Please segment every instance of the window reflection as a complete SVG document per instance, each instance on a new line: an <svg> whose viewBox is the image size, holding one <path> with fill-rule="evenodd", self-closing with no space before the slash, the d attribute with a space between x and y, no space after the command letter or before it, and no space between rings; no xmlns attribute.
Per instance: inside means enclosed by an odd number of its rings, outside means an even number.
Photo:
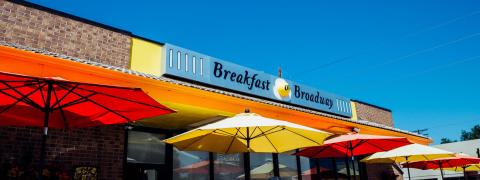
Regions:
<svg viewBox="0 0 480 180"><path fill-rule="evenodd" d="M141 163L160 164L164 164L165 143L161 141L166 138L164 135L145 132L133 131L129 131L128 137L127 158L127 163Z"/></svg>
<svg viewBox="0 0 480 180"><path fill-rule="evenodd" d="M217 180L225 180L240 179L244 179L243 172L244 174L243 155L244 154L214 154L214 179Z"/></svg>
<svg viewBox="0 0 480 180"><path fill-rule="evenodd" d="M250 153L250 175L251 179L259 180L268 179L274 176L274 167L272 159L272 154L268 153Z"/></svg>
<svg viewBox="0 0 480 180"><path fill-rule="evenodd" d="M186 151L180 151L174 147L173 152L173 180L209 180L209 156L208 152Z"/></svg>
<svg viewBox="0 0 480 180"><path fill-rule="evenodd" d="M347 170L346 159L347 158L337 158L335 159L337 167L337 172L339 179L340 180L344 180L348 179L348 175L350 174L350 177L353 176L353 172L351 164L349 164L349 168Z"/></svg>
<svg viewBox="0 0 480 180"><path fill-rule="evenodd" d="M302 180L309 180L316 179L315 177L317 174L315 163L315 159L311 159L301 156L298 157L300 158L301 172Z"/></svg>
<svg viewBox="0 0 480 180"><path fill-rule="evenodd" d="M278 154L279 164L279 170L281 179L299 179L297 178L298 176L297 167L296 156L290 155L296 152L294 151L289 151L291 152L281 153L283 154ZM307 164L307 170L308 168L309 164L308 166Z"/></svg>

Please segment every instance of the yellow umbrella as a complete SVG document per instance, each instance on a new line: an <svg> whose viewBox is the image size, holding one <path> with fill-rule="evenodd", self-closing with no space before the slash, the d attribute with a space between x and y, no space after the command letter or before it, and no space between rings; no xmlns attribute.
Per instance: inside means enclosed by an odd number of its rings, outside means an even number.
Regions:
<svg viewBox="0 0 480 180"><path fill-rule="evenodd" d="M480 171L480 164L468 164L470 165L462 166L455 167L449 168L444 168L444 170L454 171L458 172L462 172L462 170L465 178L466 179L468 179L468 176L467 178L466 172L471 171L478 171L476 172Z"/></svg>
<svg viewBox="0 0 480 180"><path fill-rule="evenodd" d="M435 159L440 158L450 157L454 157L455 155L454 153L440 149L428 146L417 144L411 144L409 145L403 146L389 151L376 153L361 160L361 162L370 163L407 163L407 167L409 162L418 161L426 161ZM410 172L408 166L407 169L409 178L410 180Z"/></svg>
<svg viewBox="0 0 480 180"><path fill-rule="evenodd" d="M466 166L460 167L444 168L444 170L457 171L457 172L464 171L480 171L480 164L471 164Z"/></svg>
<svg viewBox="0 0 480 180"><path fill-rule="evenodd" d="M312 146L317 146L322 145L324 140L332 134L327 132L284 121L266 118L254 113L242 113L230 118L225 119L187 132L165 140L163 141L169 144L172 144L180 150L199 151L205 151L221 153L259 152L268 153L280 153L296 149Z"/></svg>

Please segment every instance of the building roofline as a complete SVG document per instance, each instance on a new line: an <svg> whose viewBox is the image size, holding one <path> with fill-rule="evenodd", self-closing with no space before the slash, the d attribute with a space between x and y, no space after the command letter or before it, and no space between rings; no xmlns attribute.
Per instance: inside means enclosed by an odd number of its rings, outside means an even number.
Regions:
<svg viewBox="0 0 480 180"><path fill-rule="evenodd" d="M139 36L135 34L131 34L132 39L133 38L136 38L146 41L157 44L162 45L162 46L166 44L165 43L154 40L140 36Z"/></svg>
<svg viewBox="0 0 480 180"><path fill-rule="evenodd" d="M355 102L363 104L377 108L383 110L390 112L392 112L392 110L390 110L390 109L379 106L372 104L362 101L353 99L350 100L353 102Z"/></svg>
<svg viewBox="0 0 480 180"><path fill-rule="evenodd" d="M95 21L84 18L71 14L61 11L57 10L44 6L34 3L23 0L7 0L7 1L21 5L50 13L56 15L70 19L78 21L95 26L110 30L115 32L120 33L127 35L132 36L132 32L125 30Z"/></svg>
<svg viewBox="0 0 480 180"><path fill-rule="evenodd" d="M396 128L364 120L352 120L348 118L343 117L329 114L318 111L290 105L273 101L261 99L254 97L231 92L226 91L215 88L212 88L200 85L178 80L166 77L149 74L125 68L118 67L101 63L95 61L82 59L61 54L50 52L45 50L2 41L0 41L0 46L12 47L21 50L28 51L48 56L56 57L61 59L68 60L79 63L86 64L107 69L120 72L143 77L152 79L171 83L189 87L221 94L225 95L249 100L257 102L271 105L294 110L312 114L321 116L325 116L348 122L374 127L397 132L427 139L431 139L430 138L419 134Z"/></svg>

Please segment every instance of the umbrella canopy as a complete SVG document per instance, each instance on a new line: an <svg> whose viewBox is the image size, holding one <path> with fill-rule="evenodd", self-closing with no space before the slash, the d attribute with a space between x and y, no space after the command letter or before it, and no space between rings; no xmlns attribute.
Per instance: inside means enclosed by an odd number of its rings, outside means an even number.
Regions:
<svg viewBox="0 0 480 180"><path fill-rule="evenodd" d="M67 81L61 78L43 78L0 72L0 126L33 126L44 127L40 157L40 166L44 165L45 146L49 127L58 128L81 127L86 127L109 124L113 124L133 122L140 119L171 113L174 111L163 106L147 95L141 89Z"/></svg>
<svg viewBox="0 0 480 180"><path fill-rule="evenodd" d="M171 113L174 111L160 104L146 94L140 88L132 88L104 85L75 82L68 81L60 78L40 78L0 72L0 126L32 126L58 128L81 127L86 127L109 124L129 123L140 119ZM48 116L48 124L45 120L44 116Z"/></svg>
<svg viewBox="0 0 480 180"><path fill-rule="evenodd" d="M412 143L403 137L380 136L376 135L356 134L346 134L348 135L343 135L327 140L324 145L315 147L309 147L302 150L296 153L296 155L309 157L312 158L347 157L345 156L351 157L367 154L371 154L376 152L387 151L398 147L407 145ZM348 176L350 176L349 168L349 164L347 163L346 171ZM355 179L356 173L355 166L353 166L353 170L354 178Z"/></svg>
<svg viewBox="0 0 480 180"><path fill-rule="evenodd" d="M454 153L436 148L428 146L417 144L411 144L409 145L403 146L389 151L376 153L361 160L362 162L371 163L402 163L407 162L431 160L439 158L454 157L455 155Z"/></svg>
<svg viewBox="0 0 480 180"><path fill-rule="evenodd" d="M417 144L412 144L404 146L389 151L383 152L379 152L372 155L361 160L362 162L371 163L407 163L408 176L411 180L410 171L408 167L408 163L414 161L425 161L440 158L450 157L454 157L455 155L454 153L436 148L428 146Z"/></svg>
<svg viewBox="0 0 480 180"><path fill-rule="evenodd" d="M408 164L409 165L404 164L401 166L412 168L422 169L424 170L431 169L448 168L457 167L461 167L466 166L470 164L476 164L480 163L480 158L472 157L465 155L460 154L456 154L455 157L440 158L432 160L412 162Z"/></svg>
<svg viewBox="0 0 480 180"><path fill-rule="evenodd" d="M475 164L480 163L480 158L470 157L462 154L458 154L454 157L440 158L432 160L426 161L419 161L405 164L402 166L409 168L414 168L426 170L429 169L440 169L442 180L444 176L443 169L444 168L462 167L462 171L464 166L465 167L470 164ZM464 176L466 179L466 175L464 170Z"/></svg>
<svg viewBox="0 0 480 180"><path fill-rule="evenodd" d="M233 117L222 120L184 133L168 139L164 140L167 143L172 144L179 149L193 151L205 151L221 153L259 152L270 153L280 153L304 147L322 145L324 140L332 134L327 132L284 121L266 118L254 113L242 113Z"/></svg>
<svg viewBox="0 0 480 180"><path fill-rule="evenodd" d="M391 150L405 145L412 144L406 138L402 137L380 136L376 135L358 134L349 134L345 135L342 135L325 141L323 146L309 147L304 149L294 154L296 155L303 156L314 158L323 158L336 157L355 156L362 155Z"/></svg>
<svg viewBox="0 0 480 180"><path fill-rule="evenodd" d="M480 164L470 164L460 167L460 166L458 167L446 168L443 170L458 171L456 172L461 171L480 171Z"/></svg>

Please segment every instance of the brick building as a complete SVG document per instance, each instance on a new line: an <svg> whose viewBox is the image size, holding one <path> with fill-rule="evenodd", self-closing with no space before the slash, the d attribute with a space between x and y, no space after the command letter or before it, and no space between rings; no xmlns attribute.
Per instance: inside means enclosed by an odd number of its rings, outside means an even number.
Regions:
<svg viewBox="0 0 480 180"><path fill-rule="evenodd" d="M303 119L295 122L338 134L351 132L352 128L358 128L364 133L398 136L404 136L415 142L427 144L432 140L425 137L394 128L391 110L363 102L346 98L338 97L335 111L323 110L307 104L287 102L240 90L216 86L200 79L197 81L189 75L168 69L178 64L178 70L185 68L185 72L190 72L187 65L181 64L180 60L184 55L185 59L194 58L191 66L193 73L202 74L204 63L211 57L175 46L146 39L126 31L23 1L0 1L0 41L3 48L18 52L10 59L0 59L0 70L9 72L39 76L58 76L77 81L90 81L94 76L95 82L101 83L141 87L152 95L156 100L178 111L175 115L147 119L131 126L119 125L77 129L52 129L47 144L47 161L50 165L69 172L78 166L98 167L98 179L134 179L140 177L151 179L192 179L191 175L175 171L182 166L203 160L216 159L241 161L238 156L182 152L162 143L152 144L144 142L144 138L161 140L167 137L243 111L246 106L265 116L282 119ZM0 127L0 162L4 168L0 177L6 174L7 164L15 163L24 166L34 166L38 163L42 129L33 127ZM365 166L357 163L363 178L378 179L389 177L401 178L401 170L390 165ZM343 175L341 171L345 164L343 159L332 159L327 162L335 177L342 179ZM301 159L302 165L308 166L300 169L308 169L315 164L311 159ZM207 175L194 178L213 179L212 174ZM148 154L159 158L140 157L139 154ZM195 157L194 160L186 161L184 157ZM215 179L222 179L223 174L215 175ZM268 160L271 156L257 155ZM280 160L290 161L287 156ZM182 57L174 55L183 52ZM299 177L310 178L303 174ZM151 150L144 153L146 147Z"/></svg>

